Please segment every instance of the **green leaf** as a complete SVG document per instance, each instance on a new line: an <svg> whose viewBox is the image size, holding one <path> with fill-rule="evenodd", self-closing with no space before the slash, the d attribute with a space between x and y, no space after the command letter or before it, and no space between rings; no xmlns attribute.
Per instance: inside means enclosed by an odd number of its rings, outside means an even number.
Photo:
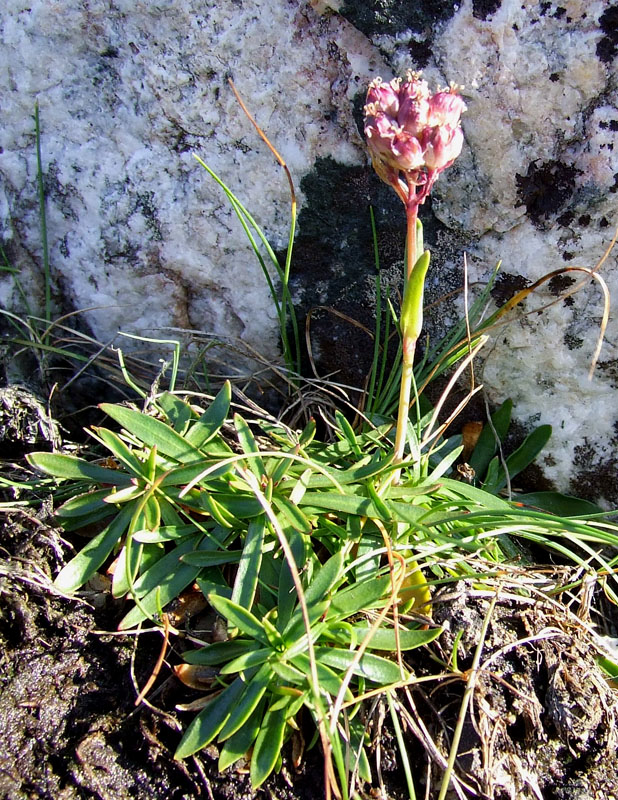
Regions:
<svg viewBox="0 0 618 800"><path fill-rule="evenodd" d="M513 404L511 399L507 399L494 413L491 417L491 424L485 424L468 462L475 472L478 478L483 478L491 460L497 452L499 443L504 441L509 428Z"/></svg>
<svg viewBox="0 0 618 800"><path fill-rule="evenodd" d="M509 504L506 500L495 496L487 492L483 489L472 486L461 481L456 481L446 478L442 478L440 482L441 486L437 493L440 496L458 496L470 501L479 506L484 510L491 510L504 511L510 508Z"/></svg>
<svg viewBox="0 0 618 800"><path fill-rule="evenodd" d="M220 664L229 662L241 655L255 651L259 648L259 644L255 640L233 639L224 641L215 642L197 650L186 652L183 656L185 663L204 666L215 666Z"/></svg>
<svg viewBox="0 0 618 800"><path fill-rule="evenodd" d="M336 410L335 413L335 417L338 425L341 430L343 436L349 444L353 453L358 459L362 458L362 453L358 443L357 438L349 422L340 411Z"/></svg>
<svg viewBox="0 0 618 800"><path fill-rule="evenodd" d="M305 592L305 600L308 608L319 601L326 599L335 585L343 579L344 556L343 551L339 550L325 562L323 566L316 572Z"/></svg>
<svg viewBox="0 0 618 800"><path fill-rule="evenodd" d="M301 512L299 508L286 497L275 493L272 499L273 505L282 513L289 524L301 533L307 534L311 532L312 527L307 517Z"/></svg>
<svg viewBox="0 0 618 800"><path fill-rule="evenodd" d="M482 490L489 494L494 494L494 487L498 485L499 474L501 469L500 464L500 460L498 456L494 456L488 465L482 488Z"/></svg>
<svg viewBox="0 0 618 800"><path fill-rule="evenodd" d="M173 757L178 760L188 757L208 745L218 734L246 688L246 684L241 677L237 677L230 686L225 689L207 705L189 725Z"/></svg>
<svg viewBox="0 0 618 800"><path fill-rule="evenodd" d="M130 476L122 471L105 468L88 462L75 456L43 452L35 452L27 455L26 457L29 464L40 471L57 478L74 479L82 480L87 479L102 484L108 484L118 486L126 486L130 481Z"/></svg>
<svg viewBox="0 0 618 800"><path fill-rule="evenodd" d="M244 693L231 713L228 719L219 734L219 741L223 741L231 736L239 730L249 719L262 698L268 686L272 674L272 670L270 664L263 664L258 671L250 681Z"/></svg>
<svg viewBox="0 0 618 800"><path fill-rule="evenodd" d="M140 600L140 606L136 606L128 612L119 624L119 630L127 630L147 618L152 617L158 612L159 606L163 607L180 595L183 590L195 580L201 568L183 564L179 558L195 545L194 538L179 544L169 553L158 560L155 564L136 580L133 588Z"/></svg>
<svg viewBox="0 0 618 800"><path fill-rule="evenodd" d="M285 642L293 653L297 650L299 645L306 648L306 640L303 639L306 633L305 621L303 617L301 609L298 605L296 610L285 628L282 635ZM330 603L329 599L325 599L313 603L308 609L309 622L312 630L312 636L317 637L320 632L320 625L315 626L319 619L325 615L329 607Z"/></svg>
<svg viewBox="0 0 618 800"><path fill-rule="evenodd" d="M243 452L251 457L247 459L249 467L256 477L260 480L266 473L263 460L259 455L259 448L252 432L249 426L243 418L238 414L234 414L234 424L236 428L238 440Z"/></svg>
<svg viewBox="0 0 618 800"><path fill-rule="evenodd" d="M239 562L243 552L239 550L201 550L188 553L181 557L181 562L200 567L206 567Z"/></svg>
<svg viewBox="0 0 618 800"><path fill-rule="evenodd" d="M511 477L515 476L533 462L546 445L552 434L552 429L551 425L541 425L532 431L525 439L520 447L506 459L506 464L508 472Z"/></svg>
<svg viewBox="0 0 618 800"><path fill-rule="evenodd" d="M169 392L164 392L157 400L157 406L164 412L175 431L182 435L186 432L186 428L193 417L193 412L189 404L185 402L175 395Z"/></svg>
<svg viewBox="0 0 618 800"><path fill-rule="evenodd" d="M176 467L164 473L158 484L159 487L172 486L184 486L192 481L200 475L207 469L218 462L215 460L204 459L192 465ZM226 464L209 474L205 480L197 485L204 486L211 486L216 483L216 479L221 477L229 472L232 468L231 464Z"/></svg>
<svg viewBox="0 0 618 800"><path fill-rule="evenodd" d="M403 338L416 341L421 333L423 321L423 305L424 283L430 260L430 252L426 249L417 260L405 285L400 318L400 325Z"/></svg>
<svg viewBox="0 0 618 800"><path fill-rule="evenodd" d="M203 459L203 455L194 447L167 424L159 420L135 410L121 406L104 403L99 407L129 432L147 445L156 447L160 453L182 463L189 463Z"/></svg>
<svg viewBox="0 0 618 800"><path fill-rule="evenodd" d="M209 407L195 423L190 428L185 437L186 441L194 447L200 449L214 437L218 432L227 418L229 411L231 399L231 385L227 380Z"/></svg>
<svg viewBox="0 0 618 800"><path fill-rule="evenodd" d="M241 558L240 559L234 582L231 601L250 611L254 601L262 558L262 552L266 527L265 516L262 515L249 523Z"/></svg>
<svg viewBox="0 0 618 800"><path fill-rule="evenodd" d="M230 599L232 591L227 582L224 578L222 573L217 567L208 571L208 578L205 574L197 577L196 582L205 598L208 598L210 594L214 594Z"/></svg>
<svg viewBox="0 0 618 800"><path fill-rule="evenodd" d="M402 677L399 666L395 662L370 653L365 653L360 660L360 663L353 668L353 674L360 676L379 684L386 685L400 681ZM315 647L315 654L316 660L337 670L346 671L351 665L355 657L355 652L333 647ZM404 678L408 674L404 672Z"/></svg>
<svg viewBox="0 0 618 800"><path fill-rule="evenodd" d="M104 530L87 543L82 549L61 571L54 581L54 585L61 591L71 593L88 581L96 571L100 568L127 530L134 510L134 506L128 505L123 508Z"/></svg>
<svg viewBox="0 0 618 800"><path fill-rule="evenodd" d="M369 496L375 506L383 519L387 519L390 521L392 518L392 514L381 496L379 496L371 480L370 480L365 483L367 491L368 489Z"/></svg>
<svg viewBox="0 0 618 800"><path fill-rule="evenodd" d="M332 697L336 697L340 690L342 682L342 677L325 664L318 661L316 664L319 688L329 693ZM294 656L291 662L302 674L306 685L309 686L310 682L311 669L309 656L305 652ZM353 697L351 690L348 688L345 694L345 699L350 701Z"/></svg>
<svg viewBox="0 0 618 800"><path fill-rule="evenodd" d="M224 742L223 746L220 752L218 767L221 772L247 754L258 734L263 716L266 703L265 699L262 698L252 713L239 730Z"/></svg>
<svg viewBox="0 0 618 800"><path fill-rule="evenodd" d="M354 495L344 495L333 492L307 492L299 503L308 514L320 514L324 509L346 514L355 515L372 519L378 519L384 522L394 521L416 524L426 512L426 509L406 503L387 500L378 508L371 499Z"/></svg>
<svg viewBox="0 0 618 800"><path fill-rule="evenodd" d="M516 505L524 504L523 505L543 510L553 514L566 517L571 516L583 516L593 514L600 514L604 513L603 509L591 502L557 492L549 491L536 492L514 495L514 500L518 501Z"/></svg>
<svg viewBox="0 0 618 800"><path fill-rule="evenodd" d="M442 632L441 628L430 630L410 630L400 626L399 631L399 639L400 649L403 651L411 650L429 643L439 637ZM372 634L372 636L367 648L388 652L395 652L397 643L394 629L380 628ZM357 625L353 627L356 634L356 642L361 643L369 633L370 627L365 625Z"/></svg>
<svg viewBox="0 0 618 800"><path fill-rule="evenodd" d="M392 464L392 454L378 462L373 462L352 468L348 470L340 470L328 469L327 465L322 465L326 470L342 486L363 481L368 478L376 476L385 471ZM333 482L322 474L313 474L308 481L308 488L312 489L319 488L333 489Z"/></svg>
<svg viewBox="0 0 618 800"><path fill-rule="evenodd" d="M253 751L250 768L251 785L254 790L259 787L273 770L279 756L283 743L286 725L286 708L275 711L270 710L266 712L257 737Z"/></svg>
<svg viewBox="0 0 618 800"><path fill-rule="evenodd" d="M239 672L244 672L253 668L264 664L273 654L273 650L269 647L255 650L238 656L233 660L225 664L220 670L220 675L230 675Z"/></svg>
<svg viewBox="0 0 618 800"><path fill-rule="evenodd" d="M198 528L192 524L184 524L159 527L156 531L144 530L136 531L133 535L133 540L142 543L155 543L171 541L181 539L189 535L199 534Z"/></svg>
<svg viewBox="0 0 618 800"><path fill-rule="evenodd" d="M118 511L103 501L103 498L109 494L109 488L102 489L77 495L71 498L55 510L55 514L63 519L72 518L87 517L97 511L107 509L108 514L115 513Z"/></svg>
<svg viewBox="0 0 618 800"><path fill-rule="evenodd" d="M455 448L444 456L434 469L433 469L428 477L432 482L440 479L444 474L448 472L453 463L457 460L463 450L463 445Z"/></svg>
<svg viewBox="0 0 618 800"><path fill-rule="evenodd" d="M104 500L107 504L116 505L130 502L143 496L146 490L146 488L142 481L139 485L132 485L118 489L114 489L107 494Z"/></svg>
<svg viewBox="0 0 618 800"><path fill-rule="evenodd" d="M277 623L279 630L283 630L292 616L294 609L297 605L297 595L293 578L287 559L282 559L279 575L277 608L278 614ZM288 542L293 555L296 566L299 571L303 569L307 558L305 540L299 532L293 528L287 531Z"/></svg>
<svg viewBox="0 0 618 800"><path fill-rule="evenodd" d="M112 582L112 595L115 599L122 597L128 593L130 588L130 584L127 578L127 547L125 546L121 550L115 565L115 569ZM138 572L142 551L142 545L137 545L130 548L129 554L130 560L130 564L128 570L133 583Z"/></svg>
<svg viewBox="0 0 618 800"><path fill-rule="evenodd" d="M382 554L380 550L383 546L383 542L382 538L373 534L364 533L359 542L356 553L355 575L357 583L359 583L367 578L375 576L379 570L381 562Z"/></svg>
<svg viewBox="0 0 618 800"><path fill-rule="evenodd" d="M333 492L309 492L308 490L300 502L300 506L308 507L308 512L318 514L324 510L334 511L346 514L351 514L374 518L380 518L379 512L369 498L352 495L343 495Z"/></svg>
<svg viewBox="0 0 618 800"><path fill-rule="evenodd" d="M339 734L341 738L343 747L347 749L343 731L348 727L350 740L349 745L352 764L355 764L358 756L358 773L361 778L369 784L372 780L371 771L364 745L365 741L368 741L367 729L362 719L358 716L352 719L347 718L347 723L341 726Z"/></svg>
<svg viewBox="0 0 618 800"><path fill-rule="evenodd" d="M506 459L506 467L510 480L531 464L544 448L551 436L553 428L549 425L541 425L531 432L524 440L520 447ZM496 480L490 485L484 483L483 490L493 493L496 493L506 486L507 480L504 467L500 466Z"/></svg>
<svg viewBox="0 0 618 800"><path fill-rule="evenodd" d="M235 518L236 520L256 517L264 513L261 504L253 495L249 496L245 496L229 493L222 493L218 492L212 497L216 497L217 507L219 509L223 507L231 519ZM206 498L207 492L200 492L200 503L199 507L203 510L209 508ZM185 497L180 502L185 503L191 498Z"/></svg>
<svg viewBox="0 0 618 800"><path fill-rule="evenodd" d="M116 433L104 428L92 428L96 433L96 437L107 447L116 459L124 464L135 476L145 478L148 482L149 478L147 474L146 466Z"/></svg>
<svg viewBox="0 0 618 800"><path fill-rule="evenodd" d="M380 603L385 594L391 587L391 580L389 575L360 582L338 592L332 597L327 617L329 619L344 619L358 613L362 610L368 610Z"/></svg>
<svg viewBox="0 0 618 800"><path fill-rule="evenodd" d="M269 646L269 641L263 626L259 620L250 612L241 606L223 597L212 594L208 597L210 603L216 611L227 619L230 624L249 636L259 641L264 645Z"/></svg>
<svg viewBox="0 0 618 800"><path fill-rule="evenodd" d="M224 528L231 529L243 527L239 519L233 515L225 504L218 501L215 496L206 491L201 493L201 498L204 502L205 507L207 508L215 521Z"/></svg>

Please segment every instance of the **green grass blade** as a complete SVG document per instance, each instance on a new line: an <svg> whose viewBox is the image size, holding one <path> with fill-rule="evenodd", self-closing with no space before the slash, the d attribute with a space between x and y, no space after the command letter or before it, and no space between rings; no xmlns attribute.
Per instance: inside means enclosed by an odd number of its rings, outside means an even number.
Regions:
<svg viewBox="0 0 618 800"><path fill-rule="evenodd" d="M35 131L36 151L37 173L37 185L39 201L39 216L41 231L41 236L44 276L45 304L45 318L48 323L51 322L51 273L50 266L45 197L44 181L42 164L40 119L39 114L39 106L38 101L35 104Z"/></svg>

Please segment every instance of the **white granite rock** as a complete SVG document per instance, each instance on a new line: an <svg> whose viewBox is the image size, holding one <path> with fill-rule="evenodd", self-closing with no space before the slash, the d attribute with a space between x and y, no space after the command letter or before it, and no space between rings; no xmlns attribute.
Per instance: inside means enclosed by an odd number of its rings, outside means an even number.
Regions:
<svg viewBox="0 0 618 800"><path fill-rule="evenodd" d="M328 154L344 163L362 159L360 147L351 145L344 126L326 122L325 117L355 89L343 50L349 48L363 64L372 58L372 46L343 19L324 20L293 2L273 2L266 12L259 0L239 2L89 2L12 1L0 24L3 58L0 103L5 121L0 136L0 207L3 238L16 237L32 255L36 270L40 268L40 238L36 200L36 166L32 117L36 99L40 106L51 263L59 302L77 308L98 307L86 313L95 335L105 341L121 329L152 336L168 325L239 335L273 357L277 348L274 315L263 277L228 203L191 154L200 154L244 202L280 249L287 240L289 205L286 179L238 106L226 81L231 76L258 120L273 139L297 179L310 169L315 157ZM10 283L4 281L3 298L9 303ZM352 118L348 101L341 114Z"/></svg>
<svg viewBox="0 0 618 800"><path fill-rule="evenodd" d="M238 337L276 359L276 323L263 276L224 197L191 156L195 151L228 183L261 223L276 248L285 247L289 204L285 178L237 105L226 81L230 77L293 171L303 214L300 231L328 226L330 211L313 212L303 176L315 173L316 159L334 159L357 182L370 173L352 109L370 77L423 67L430 83L464 83L466 150L436 186L432 213L450 247L436 253L432 293L460 281L464 242L472 281L485 280L499 258L505 275L534 280L560 267L595 266L607 248L618 218L618 98L617 93L618 7L603 0L564 0L560 3L519 0L400 4L378 0L270 0L171 0L143 1L10 0L0 22L0 235L32 298L41 303L41 249L37 206L33 111L37 99L40 107L51 264L58 311L92 308L84 314L94 334L104 342L121 330L155 337L176 326ZM555 431L542 467L559 488L586 493L611 503L618 503L618 414L614 413L618 331L613 313L593 382L586 377L602 314L602 293L593 285L537 314L517 318L496 334L482 377L494 402L512 396L521 422L549 422ZM336 264L319 276L320 303L335 305L334 283L358 284L354 236L347 234ZM598 270L618 300L616 257L613 253ZM526 304L526 312L551 300L568 282L561 278ZM0 302L19 308L11 278L0 279ZM296 295L309 304L319 279L308 272ZM366 208L358 208L357 228L366 225ZM356 196L377 202L361 185ZM350 278L340 276L349 262Z"/></svg>

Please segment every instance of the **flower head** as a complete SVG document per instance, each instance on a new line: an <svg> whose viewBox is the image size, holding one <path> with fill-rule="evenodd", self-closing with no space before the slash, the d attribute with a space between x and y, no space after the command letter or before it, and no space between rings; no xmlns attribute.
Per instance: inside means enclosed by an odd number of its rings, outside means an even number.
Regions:
<svg viewBox="0 0 618 800"><path fill-rule="evenodd" d="M461 151L463 143L463 133L460 126L460 117L466 107L456 88L440 89L432 95L427 84L418 73L408 72L405 82L397 78L386 84L378 77L369 86L365 108L365 135L374 167L380 178L393 187L405 204L418 205L423 202L438 175L451 164Z"/></svg>

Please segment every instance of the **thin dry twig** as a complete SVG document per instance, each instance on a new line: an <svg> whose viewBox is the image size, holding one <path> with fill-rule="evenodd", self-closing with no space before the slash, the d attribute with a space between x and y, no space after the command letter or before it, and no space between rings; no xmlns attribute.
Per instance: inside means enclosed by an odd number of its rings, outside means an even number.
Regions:
<svg viewBox="0 0 618 800"><path fill-rule="evenodd" d="M134 705L139 706L143 701L154 684L162 667L168 647L169 643L170 626L167 613L162 615L164 636L160 653L151 675L136 699Z"/></svg>

